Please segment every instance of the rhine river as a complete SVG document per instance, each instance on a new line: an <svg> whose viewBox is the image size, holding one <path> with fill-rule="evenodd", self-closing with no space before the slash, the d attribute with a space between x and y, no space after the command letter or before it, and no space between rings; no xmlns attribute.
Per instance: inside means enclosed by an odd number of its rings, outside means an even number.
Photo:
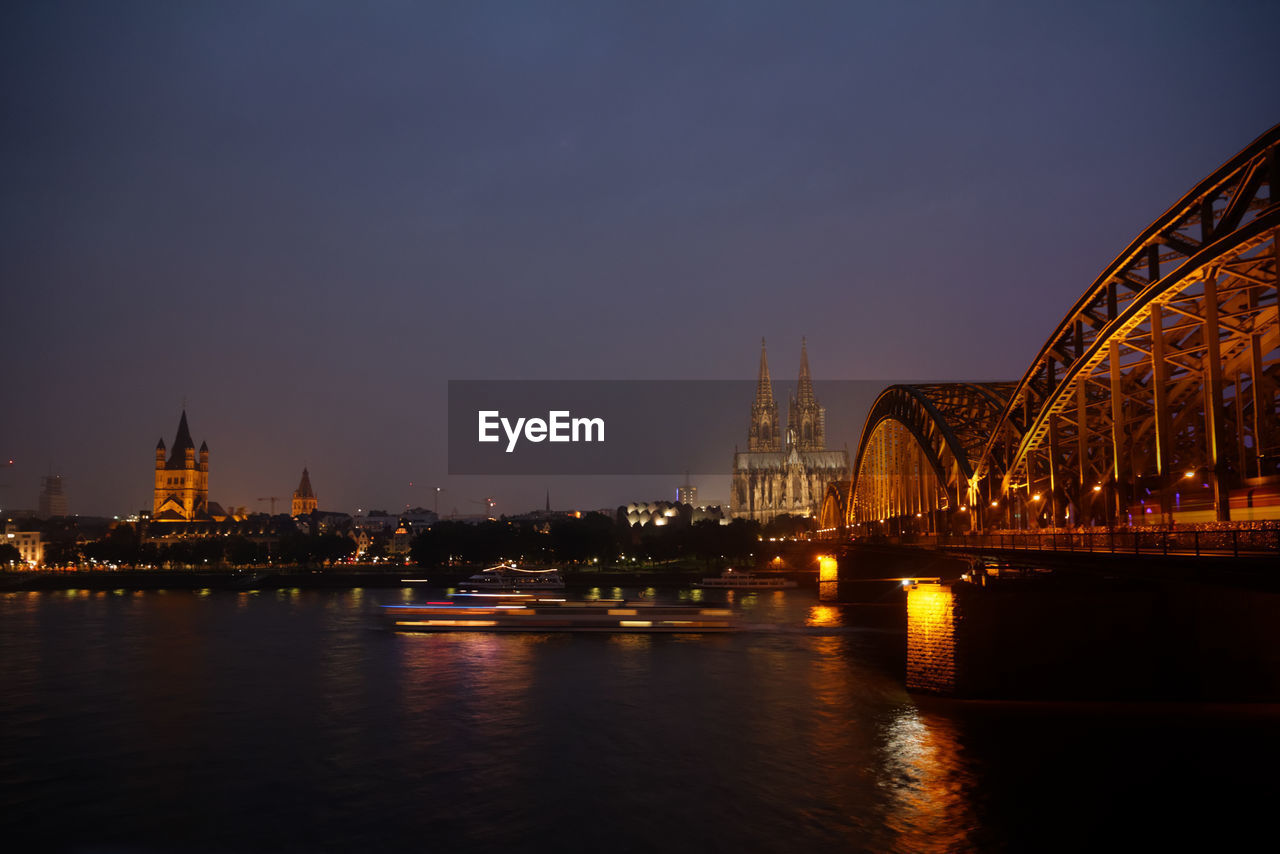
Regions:
<svg viewBox="0 0 1280 854"><path fill-rule="evenodd" d="M784 631L701 636L456 634L398 635L379 626L374 606L440 595L423 589L346 591L23 593L0 595L0 837L6 850L131 851L586 851L662 852L1099 850L1125 846L1230 848L1271 821L1280 748L1280 707L967 702L909 695L902 686L902 635L870 607L820 604L811 590L738 595L750 622L779 625Z"/></svg>

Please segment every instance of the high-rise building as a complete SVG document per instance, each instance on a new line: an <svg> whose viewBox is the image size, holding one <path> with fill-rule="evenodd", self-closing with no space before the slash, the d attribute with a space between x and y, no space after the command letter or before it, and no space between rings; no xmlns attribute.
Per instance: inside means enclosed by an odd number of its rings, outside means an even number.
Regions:
<svg viewBox="0 0 1280 854"><path fill-rule="evenodd" d="M292 494L291 515L295 517L308 514L317 509L318 501L311 484L308 470L304 467L298 488Z"/></svg>
<svg viewBox="0 0 1280 854"><path fill-rule="evenodd" d="M686 483L677 487L676 494L676 504L683 504L696 505L697 493L697 487L688 483L686 478Z"/></svg>
<svg viewBox="0 0 1280 854"><path fill-rule="evenodd" d="M209 455L207 443L202 443L197 454L188 426L186 413L183 409L172 450L167 459L165 446L162 437L155 448L155 478L152 520L159 522L190 522L208 518L208 461Z"/></svg>
<svg viewBox="0 0 1280 854"><path fill-rule="evenodd" d="M778 410L769 373L765 343L762 338L760 369L748 436L748 452L735 452L730 498L731 516L766 522L783 513L805 516L816 515L829 482L847 480L850 464L847 450L826 451L825 414L814 393L807 354L807 343L803 339L797 395L790 400L786 433L780 433Z"/></svg>
<svg viewBox="0 0 1280 854"><path fill-rule="evenodd" d="M42 487L38 501L38 516L45 519L69 515L68 502L64 490L63 479L61 475L48 475L42 477Z"/></svg>

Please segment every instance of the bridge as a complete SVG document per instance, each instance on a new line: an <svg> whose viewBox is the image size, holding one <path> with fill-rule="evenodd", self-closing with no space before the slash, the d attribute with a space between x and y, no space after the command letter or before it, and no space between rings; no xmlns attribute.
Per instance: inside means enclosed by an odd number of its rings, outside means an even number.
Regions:
<svg viewBox="0 0 1280 854"><path fill-rule="evenodd" d="M1245 534L1246 550L1280 545L1280 482L1280 434L1277 402L1280 368L1277 274L1280 254L1280 124L1216 169L1139 234L1082 294L1049 336L1019 381L890 385L872 405L859 442L850 481L829 484L820 512L820 530L828 538L899 537L1039 537L1038 543L1115 550L1118 530L1121 550L1146 541L1169 547L1169 531L1195 529L1195 550L1226 548L1227 536L1238 553ZM1174 549L1193 548L1179 539Z"/></svg>

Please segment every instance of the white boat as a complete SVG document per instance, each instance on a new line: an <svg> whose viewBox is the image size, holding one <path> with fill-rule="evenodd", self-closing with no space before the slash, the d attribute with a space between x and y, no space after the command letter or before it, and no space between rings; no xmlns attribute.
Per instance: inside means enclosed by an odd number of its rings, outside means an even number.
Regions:
<svg viewBox="0 0 1280 854"><path fill-rule="evenodd" d="M533 570L521 568L513 564L500 564L484 570L471 576L459 586L459 592L535 592L545 590L559 590L565 587L564 581L558 569Z"/></svg>
<svg viewBox="0 0 1280 854"><path fill-rule="evenodd" d="M798 586L797 582L791 579L775 576L757 576L748 571L741 571L728 568L719 577L703 578L700 586L708 588L755 589L777 589L794 588Z"/></svg>

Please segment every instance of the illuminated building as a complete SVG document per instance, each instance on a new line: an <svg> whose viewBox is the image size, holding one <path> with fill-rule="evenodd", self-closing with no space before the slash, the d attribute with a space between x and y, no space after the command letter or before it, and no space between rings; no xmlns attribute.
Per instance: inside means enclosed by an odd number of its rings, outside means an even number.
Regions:
<svg viewBox="0 0 1280 854"><path fill-rule="evenodd" d="M32 531L26 532L15 532L7 534L7 541L18 549L21 561L31 566L38 566L44 562L44 544L41 533Z"/></svg>
<svg viewBox="0 0 1280 854"><path fill-rule="evenodd" d="M826 451L825 409L820 406L813 389L807 354L807 344L803 342L797 395L789 402L787 430L783 435L779 429L778 408L774 398L763 339L760 370L748 437L748 452L735 452L730 499L731 516L766 522L783 513L803 516L816 515L829 482L847 479L849 470L848 451Z"/></svg>
<svg viewBox="0 0 1280 854"><path fill-rule="evenodd" d="M317 509L318 500L312 488L308 470L304 467L298 488L292 494L291 515L295 517L307 514Z"/></svg>
<svg viewBox="0 0 1280 854"><path fill-rule="evenodd" d="M183 410L172 450L166 461L166 449L162 438L157 444L155 451L155 476L152 520L160 522L189 522L208 518L208 462L209 454L207 443L202 443L197 454L188 426L186 414Z"/></svg>

